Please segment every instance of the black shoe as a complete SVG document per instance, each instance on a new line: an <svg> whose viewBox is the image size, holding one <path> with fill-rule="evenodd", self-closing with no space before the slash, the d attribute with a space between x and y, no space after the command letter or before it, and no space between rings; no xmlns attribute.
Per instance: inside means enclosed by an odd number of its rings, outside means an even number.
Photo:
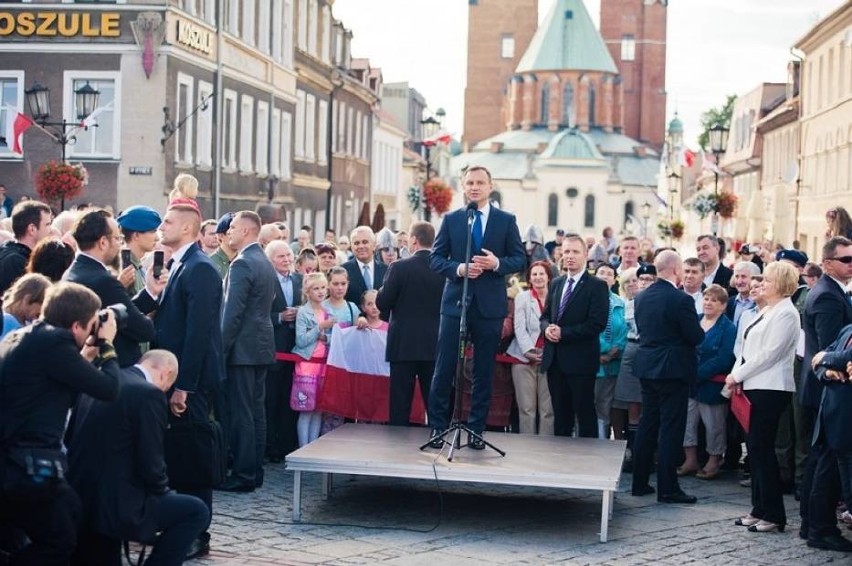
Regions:
<svg viewBox="0 0 852 566"><path fill-rule="evenodd" d="M263 469L261 469L256 472L254 486L257 489L262 487L264 480L264 473Z"/></svg>
<svg viewBox="0 0 852 566"><path fill-rule="evenodd" d="M807 541L807 546L827 550L843 552L852 552L852 542L838 534L833 534L829 536L809 538Z"/></svg>
<svg viewBox="0 0 852 566"><path fill-rule="evenodd" d="M482 433L476 433L480 436L475 436L469 433L468 436L468 444L472 449L477 450L484 450L486 447L486 443L481 437Z"/></svg>
<svg viewBox="0 0 852 566"><path fill-rule="evenodd" d="M693 504L697 502L697 497L686 494L682 490L671 494L662 494L658 495L658 502L664 503Z"/></svg>
<svg viewBox="0 0 852 566"><path fill-rule="evenodd" d="M632 496L643 496L653 494L657 491L651 486L647 484L643 486L634 486L632 490Z"/></svg>
<svg viewBox="0 0 852 566"><path fill-rule="evenodd" d="M247 484L232 477L228 479L220 486L215 489L219 491L243 493L253 492L256 487L254 483Z"/></svg>
<svg viewBox="0 0 852 566"><path fill-rule="evenodd" d="M210 534L206 532L200 534L192 543L184 560L190 560L208 555L210 550Z"/></svg>
<svg viewBox="0 0 852 566"><path fill-rule="evenodd" d="M442 435L444 431L437 429L431 429L430 439L428 443L428 447L435 449L439 449L443 448L444 442Z"/></svg>

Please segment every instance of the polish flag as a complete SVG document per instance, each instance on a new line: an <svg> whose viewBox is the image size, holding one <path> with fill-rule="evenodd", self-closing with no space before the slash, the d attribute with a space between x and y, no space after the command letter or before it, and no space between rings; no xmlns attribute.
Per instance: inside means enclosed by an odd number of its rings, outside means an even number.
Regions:
<svg viewBox="0 0 852 566"><path fill-rule="evenodd" d="M23 155L22 138L25 131L35 124L32 120L17 110L17 108L12 106L7 106L6 133L6 142L8 147L11 152L17 155Z"/></svg>
<svg viewBox="0 0 852 566"><path fill-rule="evenodd" d="M434 136L423 140L423 145L430 147L434 146L438 144L447 144L451 142L452 136L449 132L441 131Z"/></svg>
<svg viewBox="0 0 852 566"><path fill-rule="evenodd" d="M714 158L708 158L708 154L702 151L702 171L708 171L712 173L721 173L716 163Z"/></svg>
<svg viewBox="0 0 852 566"><path fill-rule="evenodd" d="M682 149L680 156L680 165L685 166L690 168L693 166L695 159L695 153L691 151L691 150L684 146Z"/></svg>
<svg viewBox="0 0 852 566"><path fill-rule="evenodd" d="M109 101L109 103L105 105L95 109L91 114L87 116L80 122L79 127L82 128L88 128L97 125L96 119L98 115L111 108L113 103Z"/></svg>
<svg viewBox="0 0 852 566"><path fill-rule="evenodd" d="M333 330L325 375L319 390L316 410L365 422L385 423L389 421L389 403L390 367L385 358L387 339L387 328L358 330L353 326L336 325ZM418 385L415 389L409 421L421 424L425 423L425 408Z"/></svg>

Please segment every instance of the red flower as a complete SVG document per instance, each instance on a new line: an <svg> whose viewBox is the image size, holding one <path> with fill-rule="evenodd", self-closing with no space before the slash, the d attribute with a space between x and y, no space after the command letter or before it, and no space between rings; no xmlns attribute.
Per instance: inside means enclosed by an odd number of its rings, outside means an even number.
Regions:
<svg viewBox="0 0 852 566"><path fill-rule="evenodd" d="M54 161L49 161L41 166L36 173L35 183L38 194L46 201L52 203L65 199L70 199L79 195L87 181L86 172L82 165L75 165Z"/></svg>

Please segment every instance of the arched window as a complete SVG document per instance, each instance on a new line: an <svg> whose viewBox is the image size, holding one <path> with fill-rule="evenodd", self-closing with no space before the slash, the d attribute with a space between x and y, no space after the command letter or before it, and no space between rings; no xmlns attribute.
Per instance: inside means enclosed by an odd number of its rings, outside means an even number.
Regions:
<svg viewBox="0 0 852 566"><path fill-rule="evenodd" d="M562 123L569 127L573 127L575 123L574 92L573 86L569 83L566 83L563 89L562 112Z"/></svg>
<svg viewBox="0 0 852 566"><path fill-rule="evenodd" d="M595 222L595 199L594 195L590 194L585 197L584 216L584 228L594 228Z"/></svg>
<svg viewBox="0 0 852 566"><path fill-rule="evenodd" d="M549 118L550 96L550 83L546 79L542 86L541 91L541 114L540 121L543 125L547 125Z"/></svg>
<svg viewBox="0 0 852 566"><path fill-rule="evenodd" d="M490 200L498 209L502 208L502 197L501 193L497 190L492 190L490 196Z"/></svg>
<svg viewBox="0 0 852 566"><path fill-rule="evenodd" d="M623 222L624 224L624 228L626 228L628 223L634 215L634 203L632 200L626 202L624 206L624 218Z"/></svg>
<svg viewBox="0 0 852 566"><path fill-rule="evenodd" d="M593 128L596 124L596 115L595 111L596 107L596 93L595 84L590 81L588 87L588 92L589 110L588 114L589 118L589 126Z"/></svg>
<svg viewBox="0 0 852 566"><path fill-rule="evenodd" d="M554 192L548 196L548 227L554 227L558 225L558 197Z"/></svg>

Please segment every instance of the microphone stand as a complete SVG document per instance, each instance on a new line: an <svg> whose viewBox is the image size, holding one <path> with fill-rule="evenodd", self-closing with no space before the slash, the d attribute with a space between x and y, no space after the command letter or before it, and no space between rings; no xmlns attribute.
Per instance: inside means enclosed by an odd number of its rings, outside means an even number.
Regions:
<svg viewBox="0 0 852 566"><path fill-rule="evenodd" d="M468 205L467 212L467 235L465 247L465 267L460 305L461 309L459 328L459 343L458 358L454 380L455 396L453 412L450 427L438 436L444 444L451 446L446 459L451 462L453 458L455 450L470 446L470 441L461 445L461 432L468 432L468 437L479 440L505 458L506 453L489 442L481 435L475 432L461 421L462 411L462 384L465 360L465 354L468 343L467 313L468 307L469 268L472 251L472 229L474 215L476 208ZM434 439L430 440L421 446L419 450L424 450ZM448 436L452 438L448 441Z"/></svg>

